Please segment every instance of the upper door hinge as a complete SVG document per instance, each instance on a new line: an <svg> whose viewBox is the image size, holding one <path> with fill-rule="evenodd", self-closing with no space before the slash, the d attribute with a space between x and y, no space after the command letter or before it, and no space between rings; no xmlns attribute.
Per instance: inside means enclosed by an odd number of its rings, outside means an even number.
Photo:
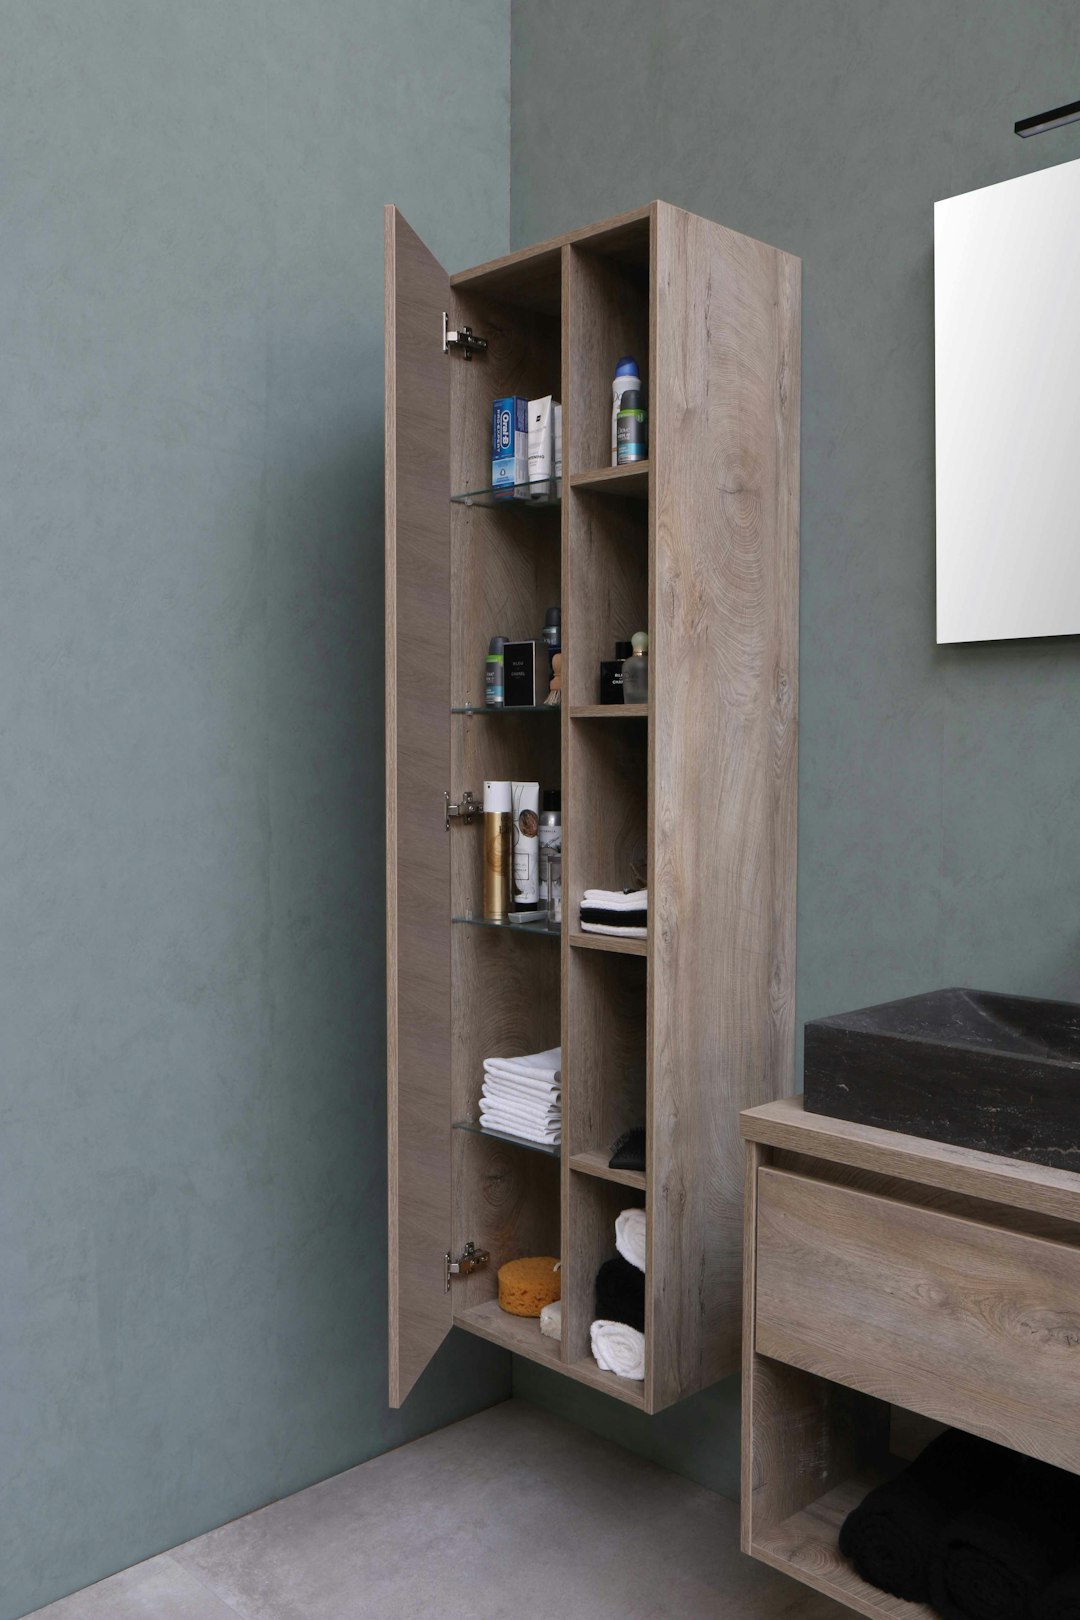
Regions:
<svg viewBox="0 0 1080 1620"><path fill-rule="evenodd" d="M461 817L467 824L471 822L474 816L481 816L483 808L482 802L474 797L472 791L467 789L462 795L460 801L451 801L449 791L444 790L445 815L445 828L449 831L451 817Z"/></svg>
<svg viewBox="0 0 1080 1620"><path fill-rule="evenodd" d="M489 346L487 340L475 334L469 326L464 325L457 329L450 329L448 323L448 314L444 311L442 315L442 352L449 353L452 348L460 351L466 360L470 360L474 353L483 354Z"/></svg>

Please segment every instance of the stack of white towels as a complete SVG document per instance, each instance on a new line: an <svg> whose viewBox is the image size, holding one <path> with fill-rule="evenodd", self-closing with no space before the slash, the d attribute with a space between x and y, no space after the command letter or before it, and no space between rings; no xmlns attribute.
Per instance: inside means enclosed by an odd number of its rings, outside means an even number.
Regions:
<svg viewBox="0 0 1080 1620"><path fill-rule="evenodd" d="M648 890L611 891L600 889L586 889L582 897L580 919L582 931L643 940L647 938L648 906Z"/></svg>
<svg viewBox="0 0 1080 1620"><path fill-rule="evenodd" d="M593 1356L600 1368L625 1378L642 1381L645 1375L645 1338L642 1332L625 1323L597 1318L591 1325L591 1344ZM646 1269L646 1218L644 1209L635 1208L622 1211L615 1220L615 1246L621 1256L644 1274Z"/></svg>
<svg viewBox="0 0 1080 1620"><path fill-rule="evenodd" d="M484 1061L484 1077L480 1101L480 1120L485 1127L541 1145L558 1145L561 1141L561 1048L557 1047L548 1051L511 1058L489 1058Z"/></svg>

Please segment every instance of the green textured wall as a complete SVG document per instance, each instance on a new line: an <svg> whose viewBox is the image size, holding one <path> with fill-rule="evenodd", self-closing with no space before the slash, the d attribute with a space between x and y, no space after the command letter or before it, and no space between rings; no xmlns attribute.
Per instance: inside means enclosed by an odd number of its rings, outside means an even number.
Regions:
<svg viewBox="0 0 1080 1620"><path fill-rule="evenodd" d="M0 1616L4 1620L506 1394L510 1360L475 1339L450 1344L400 1416L386 1407L382 634L382 203L394 200L450 267L477 261L507 248L509 15L503 0L8 0L0 9L0 302L3 579L0 614Z"/></svg>
<svg viewBox="0 0 1080 1620"><path fill-rule="evenodd" d="M932 202L1080 154L1080 125L1021 142L1011 132L1017 118L1077 99L1080 49L1075 6L1062 0L828 0L654 1L514 0L512 52L512 240L515 247L661 196L804 258L800 819L798 1020L952 983L1080 999L1080 640L944 649L934 647ZM734 1387L724 1385L651 1425L590 1392L568 1391L547 1372L517 1363L514 1387L730 1493L737 1489Z"/></svg>

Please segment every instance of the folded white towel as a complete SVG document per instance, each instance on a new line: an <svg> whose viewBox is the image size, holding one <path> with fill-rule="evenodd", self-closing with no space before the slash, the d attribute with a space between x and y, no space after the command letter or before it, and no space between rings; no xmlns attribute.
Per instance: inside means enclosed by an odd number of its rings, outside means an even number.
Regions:
<svg viewBox="0 0 1080 1620"><path fill-rule="evenodd" d="M610 936L632 938L647 939L647 929L637 926L614 926L581 921L582 931Z"/></svg>
<svg viewBox="0 0 1080 1620"><path fill-rule="evenodd" d="M561 1091L561 1080L557 1079L542 1081L513 1076L497 1070L488 1069L484 1071L484 1085L507 1094L529 1098L546 1098L559 1095Z"/></svg>
<svg viewBox="0 0 1080 1620"><path fill-rule="evenodd" d="M641 1332L623 1323L600 1319L592 1322L590 1335L593 1356L601 1369L629 1379L644 1380L645 1339Z"/></svg>
<svg viewBox="0 0 1080 1620"><path fill-rule="evenodd" d="M561 1115L526 1115L495 1108L490 1108L481 1102L480 1111L481 1122L511 1128L519 1126L535 1131L549 1131L558 1130L561 1125Z"/></svg>
<svg viewBox="0 0 1080 1620"><path fill-rule="evenodd" d="M561 1299L544 1306L541 1311L539 1321L541 1334L556 1340L561 1339L562 1330L561 1317Z"/></svg>
<svg viewBox="0 0 1080 1620"><path fill-rule="evenodd" d="M646 1271L646 1221L645 1210L638 1208L631 1208L623 1211L617 1216L615 1226L615 1241L618 1252L624 1259L642 1272Z"/></svg>
<svg viewBox="0 0 1080 1620"><path fill-rule="evenodd" d="M609 910L620 910L637 911L647 909L647 888L628 892L597 889L586 889L583 894L582 904L588 907Z"/></svg>
<svg viewBox="0 0 1080 1620"><path fill-rule="evenodd" d="M558 1078L561 1068L561 1048L557 1047L548 1051L511 1058L497 1056L484 1059L485 1073L491 1068L513 1077L517 1076L545 1081Z"/></svg>
<svg viewBox="0 0 1080 1620"><path fill-rule="evenodd" d="M494 1131L500 1134L538 1145L551 1146L561 1146L561 1129L557 1127L551 1130L542 1130L522 1125L518 1122L507 1122L500 1120L491 1120L482 1116L480 1122L486 1130Z"/></svg>

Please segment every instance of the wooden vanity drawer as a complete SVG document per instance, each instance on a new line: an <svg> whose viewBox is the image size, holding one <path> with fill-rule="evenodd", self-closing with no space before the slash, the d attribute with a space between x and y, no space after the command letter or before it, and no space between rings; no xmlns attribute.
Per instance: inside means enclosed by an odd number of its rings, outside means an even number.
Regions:
<svg viewBox="0 0 1080 1620"><path fill-rule="evenodd" d="M758 1353L1080 1472L1080 1248L778 1169L758 1170L754 1347Z"/></svg>

